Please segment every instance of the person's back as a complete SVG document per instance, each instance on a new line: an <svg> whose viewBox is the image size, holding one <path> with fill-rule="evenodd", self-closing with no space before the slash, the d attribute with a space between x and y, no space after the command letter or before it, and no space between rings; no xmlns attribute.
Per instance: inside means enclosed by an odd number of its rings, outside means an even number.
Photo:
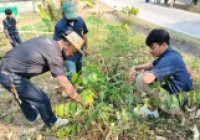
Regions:
<svg viewBox="0 0 200 140"><path fill-rule="evenodd" d="M31 77L45 72L49 70L51 71L53 76L55 76L57 72L60 73L64 73L64 64L61 52L57 42L50 39L46 37L39 37L27 41L22 43L19 47L14 48L6 54L4 58L2 58L2 66L8 69L12 72L28 77ZM56 67L60 67L59 71Z"/></svg>
<svg viewBox="0 0 200 140"><path fill-rule="evenodd" d="M49 70L51 71L53 77L57 79L58 83L69 97L81 103L81 99L80 97L72 85L68 80L65 75L64 62L63 63L64 56L70 56L74 54L77 50L73 47L69 45L61 46L55 41L50 39L46 37L37 37L39 38L34 38L27 41L23 43L18 47L14 48L10 51L2 58L2 62L0 66L0 84L7 90L13 94L27 120L32 123L36 121L39 115L40 115L46 126L51 126L56 125L56 127L66 125L70 122L66 119L63 119L56 117L51 108L50 101L46 93L36 86L31 82L30 78L45 72Z"/></svg>
<svg viewBox="0 0 200 140"><path fill-rule="evenodd" d="M153 62L154 67L151 71L157 76L157 80L161 80L161 82L164 78L165 85L164 83L163 88L167 90L170 93L177 93L189 91L192 89L192 80L191 76L188 72L186 68L186 65L181 55L177 52L171 47L169 47L161 56Z"/></svg>

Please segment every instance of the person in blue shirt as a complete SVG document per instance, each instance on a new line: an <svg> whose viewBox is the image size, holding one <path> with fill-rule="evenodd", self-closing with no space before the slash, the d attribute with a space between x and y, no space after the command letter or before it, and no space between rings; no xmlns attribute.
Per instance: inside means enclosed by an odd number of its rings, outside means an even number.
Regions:
<svg viewBox="0 0 200 140"><path fill-rule="evenodd" d="M135 79L136 87L139 91L140 91L148 94L149 96L154 97L160 97L162 96L159 90L154 90L156 89L150 86L150 85L156 82L159 82L162 89L170 94L179 94L179 93L191 91L193 88L193 83L190 70L186 64L185 63L181 55L170 46L170 37L168 32L164 30L160 29L155 29L151 31L146 39L146 43L150 50L150 52L156 59L152 62L131 67L129 73L129 82L132 83ZM170 110L163 109L164 100L160 100L160 105L163 110L168 113L174 112L173 111L169 109ZM146 108L145 110L143 106L142 110L145 112L145 111L149 113L149 112L154 114L154 113L158 111L156 110L152 112ZM138 76L136 71L142 71L144 72L139 72Z"/></svg>
<svg viewBox="0 0 200 140"><path fill-rule="evenodd" d="M21 43L22 41L19 35L16 25L16 21L14 17L13 18L12 10L10 9L6 9L5 12L6 17L3 21L4 32L6 37L7 37L9 41L13 48L14 47L15 47Z"/></svg>
<svg viewBox="0 0 200 140"><path fill-rule="evenodd" d="M62 9L63 16L62 17L56 24L53 38L56 41L60 44L61 44L62 46L63 42L67 41L64 36L65 35L67 35L73 31L74 31L80 36L84 39L84 51L82 46L82 50L87 57L88 53L88 43L87 36L88 30L86 25L83 19L79 16L78 17L77 11L75 5L70 1L68 1L63 4ZM67 59L65 63L66 64L66 68L68 72L67 76L70 81L74 73L80 73L82 69L82 58L83 54L79 51L72 56L68 58Z"/></svg>

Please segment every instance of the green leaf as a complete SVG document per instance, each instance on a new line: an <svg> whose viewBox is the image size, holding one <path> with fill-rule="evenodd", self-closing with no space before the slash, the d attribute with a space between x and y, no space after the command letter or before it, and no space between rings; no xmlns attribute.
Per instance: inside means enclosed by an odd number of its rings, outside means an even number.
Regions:
<svg viewBox="0 0 200 140"><path fill-rule="evenodd" d="M188 95L188 104L191 108L195 103L196 99L195 98L195 94L191 92L189 92Z"/></svg>
<svg viewBox="0 0 200 140"><path fill-rule="evenodd" d="M93 0L84 0L87 5L91 7L93 7L95 3Z"/></svg>
<svg viewBox="0 0 200 140"><path fill-rule="evenodd" d="M72 83L76 83L76 82L78 78L78 73L74 73L72 77Z"/></svg>
<svg viewBox="0 0 200 140"><path fill-rule="evenodd" d="M71 106L71 112L72 116L74 116L77 110L77 104L76 103L72 103Z"/></svg>
<svg viewBox="0 0 200 140"><path fill-rule="evenodd" d="M38 5L38 9L41 17L43 20L47 20L51 21L51 18L42 7L41 5Z"/></svg>
<svg viewBox="0 0 200 140"><path fill-rule="evenodd" d="M80 123L78 123L77 128L77 132L78 134L81 133L82 128L82 124Z"/></svg>
<svg viewBox="0 0 200 140"><path fill-rule="evenodd" d="M133 7L127 7L129 6L125 7L122 9L122 12L130 16L133 15L137 15L139 13L139 9L136 8L132 6Z"/></svg>
<svg viewBox="0 0 200 140"><path fill-rule="evenodd" d="M182 106L184 104L184 100L185 98L183 93L179 93L181 94L178 94L179 102L180 102L180 106Z"/></svg>
<svg viewBox="0 0 200 140"><path fill-rule="evenodd" d="M68 138L70 134L71 130L72 132L72 127L73 126L69 125L65 128L65 134Z"/></svg>
<svg viewBox="0 0 200 140"><path fill-rule="evenodd" d="M83 77L82 81L84 86L87 86L88 84L88 79L84 77Z"/></svg>
<svg viewBox="0 0 200 140"><path fill-rule="evenodd" d="M154 106L155 107L159 107L160 101L159 97L154 97L150 98L150 105Z"/></svg>
<svg viewBox="0 0 200 140"><path fill-rule="evenodd" d="M98 117L98 112L96 111L94 111L90 113L89 112L87 120L92 121L96 120Z"/></svg>
<svg viewBox="0 0 200 140"><path fill-rule="evenodd" d="M96 83L98 79L97 78L97 73L93 73L92 75L93 79L93 83L94 81Z"/></svg>
<svg viewBox="0 0 200 140"><path fill-rule="evenodd" d="M79 85L83 83L83 81L82 77L79 77L76 83L77 84Z"/></svg>
<svg viewBox="0 0 200 140"><path fill-rule="evenodd" d="M150 103L150 99L149 98L145 98L143 99L144 105L145 106L150 108L152 106L148 103Z"/></svg>
<svg viewBox="0 0 200 140"><path fill-rule="evenodd" d="M70 116L71 104L72 103L67 103L66 105L65 103L64 109L64 113L66 117L69 117Z"/></svg>
<svg viewBox="0 0 200 140"><path fill-rule="evenodd" d="M167 109L170 109L171 107L172 102L171 99L170 95L166 95L164 101L165 99L165 105Z"/></svg>
<svg viewBox="0 0 200 140"><path fill-rule="evenodd" d="M123 120L126 121L128 121L128 114L126 110L127 109L122 109L122 112L121 112Z"/></svg>
<svg viewBox="0 0 200 140"><path fill-rule="evenodd" d="M56 106L56 109L55 109L58 116L62 118L64 114L64 105L62 104L58 106Z"/></svg>
<svg viewBox="0 0 200 140"><path fill-rule="evenodd" d="M90 81L90 82L95 83L97 82L97 73L93 73L95 72L92 73L88 76Z"/></svg>
<svg viewBox="0 0 200 140"><path fill-rule="evenodd" d="M77 135L77 126L78 125L74 124L72 126L72 135L75 136Z"/></svg>
<svg viewBox="0 0 200 140"><path fill-rule="evenodd" d="M89 130L91 123L92 122L87 121L84 126L86 130Z"/></svg>
<svg viewBox="0 0 200 140"><path fill-rule="evenodd" d="M200 105L200 91L197 91L195 94L196 103L199 105Z"/></svg>
<svg viewBox="0 0 200 140"><path fill-rule="evenodd" d="M171 95L172 100L173 102L173 106L174 104L176 108L179 108L180 104L179 106L179 101L176 95Z"/></svg>
<svg viewBox="0 0 200 140"><path fill-rule="evenodd" d="M84 90L81 94L83 104L86 105L92 105L94 101L94 93L90 90Z"/></svg>
<svg viewBox="0 0 200 140"><path fill-rule="evenodd" d="M61 139L64 137L64 130L63 129L59 129L57 132L57 136L60 140Z"/></svg>
<svg viewBox="0 0 200 140"><path fill-rule="evenodd" d="M82 108L81 104L77 104L77 106L76 117L79 113L80 115L83 111L83 106Z"/></svg>

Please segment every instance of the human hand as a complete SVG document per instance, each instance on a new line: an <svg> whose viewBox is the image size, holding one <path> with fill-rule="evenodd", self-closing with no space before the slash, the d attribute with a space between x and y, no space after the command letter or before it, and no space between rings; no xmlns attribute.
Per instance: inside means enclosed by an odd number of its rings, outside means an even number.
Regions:
<svg viewBox="0 0 200 140"><path fill-rule="evenodd" d="M82 103L82 100L80 96L78 94L75 99L76 102L81 103Z"/></svg>
<svg viewBox="0 0 200 140"><path fill-rule="evenodd" d="M130 84L135 80L136 76L136 70L134 66L130 68L128 74L128 81Z"/></svg>
<svg viewBox="0 0 200 140"><path fill-rule="evenodd" d="M88 54L88 51L86 50L85 49L84 54L87 58Z"/></svg>

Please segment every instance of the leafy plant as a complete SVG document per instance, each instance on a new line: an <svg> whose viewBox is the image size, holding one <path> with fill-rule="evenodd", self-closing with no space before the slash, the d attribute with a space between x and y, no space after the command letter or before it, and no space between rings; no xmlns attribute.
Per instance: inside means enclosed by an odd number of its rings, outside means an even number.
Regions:
<svg viewBox="0 0 200 140"><path fill-rule="evenodd" d="M140 116L134 113L133 109L136 107L140 108L144 104L148 106L154 106L158 107L160 102L160 98L150 98L145 96L142 104L137 102L134 95L135 91L134 85L130 86L127 82L127 74L126 70L129 66L148 61L152 58L148 57L148 53L145 48L144 40L145 36L143 34L139 33L132 29L125 22L120 25L108 25L103 28L106 32L102 41L102 46L95 47L95 53L89 57L85 58L85 65L88 67L83 67L82 75L79 77L75 74L73 77L73 83L81 88L79 89L83 102L81 105L74 102L68 102L68 103L59 105L56 109L58 116L70 119L71 124L68 126L58 130L58 137L68 137L74 139L81 137L87 138L86 134L90 133L90 135L96 134L98 138L95 136L90 136L94 139L121 139L125 138L142 139L154 139L155 134L151 134L161 125L173 127L176 119L169 119L162 117L155 120L144 119ZM163 98L165 103L164 105L168 110L172 107L177 108L185 104L185 98L187 98L189 103L189 107L193 107L195 104L199 105L200 95L198 91L185 94L174 95L170 95L164 91L160 91L164 93ZM94 16L88 18L89 23L94 26L99 20L102 25L104 20L98 19ZM159 86L155 84L155 88L159 87L162 83ZM162 130L167 128L158 128Z"/></svg>
<svg viewBox="0 0 200 140"><path fill-rule="evenodd" d="M51 21L51 17L49 15L44 9L41 5L38 5L38 8L41 18L48 28L48 31L52 31L53 30L53 26Z"/></svg>
<svg viewBox="0 0 200 140"><path fill-rule="evenodd" d="M95 1L93 0L83 0L89 7L93 7L95 5Z"/></svg>
<svg viewBox="0 0 200 140"><path fill-rule="evenodd" d="M133 7L127 7L129 6L125 7L122 9L122 13L124 13L130 16L133 15L137 15L139 13L139 9L136 8L132 6Z"/></svg>

